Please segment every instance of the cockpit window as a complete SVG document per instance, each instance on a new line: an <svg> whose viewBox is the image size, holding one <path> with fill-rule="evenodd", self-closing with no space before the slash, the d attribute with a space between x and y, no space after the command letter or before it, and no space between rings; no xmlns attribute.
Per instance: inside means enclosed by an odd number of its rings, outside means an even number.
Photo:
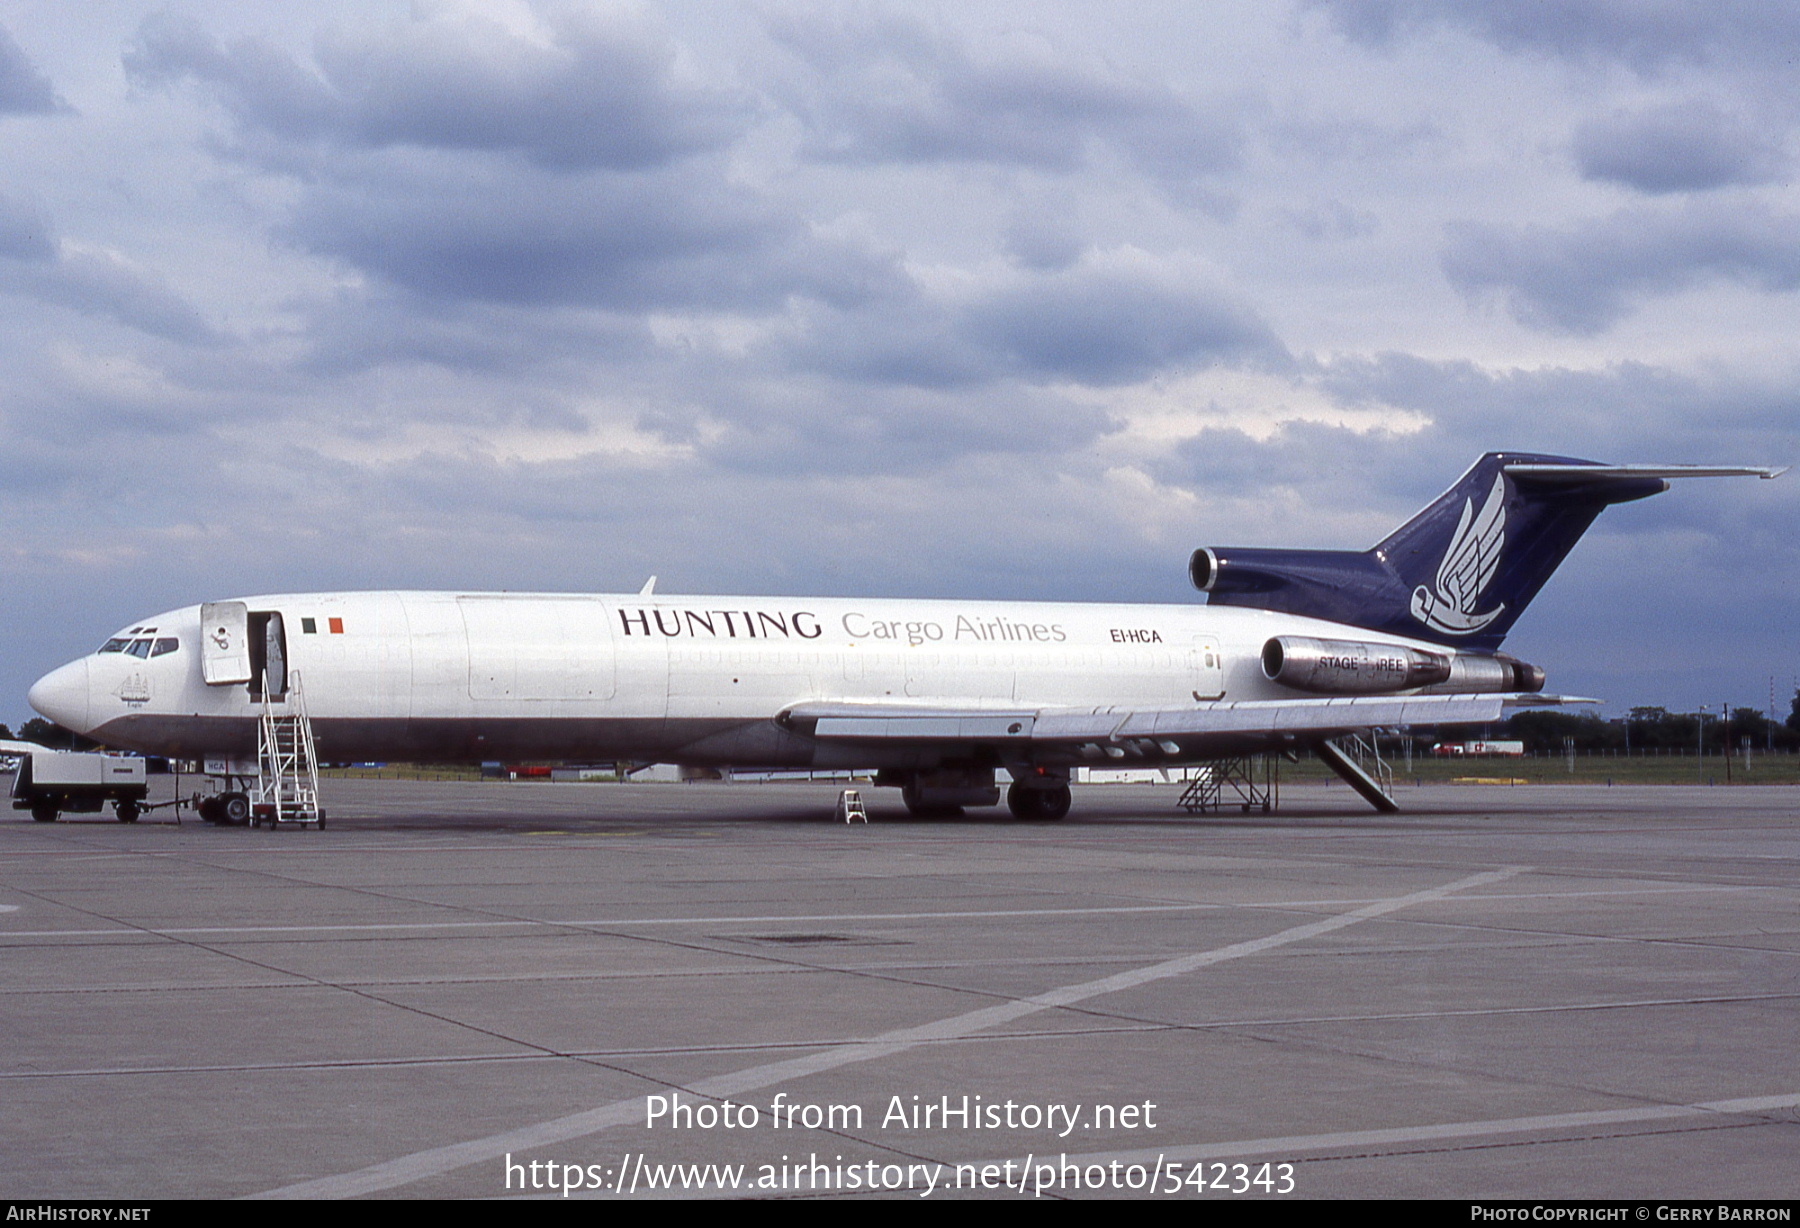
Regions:
<svg viewBox="0 0 1800 1228"><path fill-rule="evenodd" d="M125 651L131 655L141 658L148 658L153 641L146 639L134 639L127 647Z"/></svg>
<svg viewBox="0 0 1800 1228"><path fill-rule="evenodd" d="M151 653L151 657L158 657L176 652L180 646L179 639L172 637L156 638Z"/></svg>
<svg viewBox="0 0 1800 1228"><path fill-rule="evenodd" d="M125 636L109 639L98 651L103 654L108 653L119 653L125 651L130 642Z"/></svg>

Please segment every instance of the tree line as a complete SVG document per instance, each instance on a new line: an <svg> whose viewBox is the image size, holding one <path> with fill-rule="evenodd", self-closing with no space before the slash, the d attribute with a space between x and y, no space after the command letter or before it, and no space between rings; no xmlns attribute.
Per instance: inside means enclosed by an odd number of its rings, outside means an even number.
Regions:
<svg viewBox="0 0 1800 1228"><path fill-rule="evenodd" d="M1733 708L1727 722L1716 713L1677 713L1658 706L1633 707L1625 718L1605 719L1594 713L1577 714L1544 709L1520 711L1496 728L1494 737L1522 741L1528 753L1561 753L1573 738L1573 748L1582 751L1693 753L1702 748L1706 754L1720 754L1727 745L1736 752L1747 738L1753 751L1792 751L1800 747L1800 691L1796 692L1790 714L1784 723L1773 722L1765 712L1749 707Z"/></svg>

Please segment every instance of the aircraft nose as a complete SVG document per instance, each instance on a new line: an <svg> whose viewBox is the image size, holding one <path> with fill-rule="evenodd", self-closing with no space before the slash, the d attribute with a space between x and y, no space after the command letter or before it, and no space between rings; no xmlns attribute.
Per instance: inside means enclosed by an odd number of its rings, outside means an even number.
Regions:
<svg viewBox="0 0 1800 1228"><path fill-rule="evenodd" d="M40 678L29 690L27 700L36 711L63 728L85 734L90 728L89 660L84 658L65 665Z"/></svg>

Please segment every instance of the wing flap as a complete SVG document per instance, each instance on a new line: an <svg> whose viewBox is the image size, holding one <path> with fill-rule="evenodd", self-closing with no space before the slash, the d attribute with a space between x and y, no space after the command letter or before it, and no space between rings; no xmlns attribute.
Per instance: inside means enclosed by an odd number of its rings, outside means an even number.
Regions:
<svg viewBox="0 0 1800 1228"><path fill-rule="evenodd" d="M1558 696L1487 694L1331 697L1288 700L1220 702L1161 709L978 709L917 705L801 704L787 711L784 724L812 727L810 735L821 740L869 743L1057 743L1264 734L1327 734L1373 727L1494 722L1502 719L1508 707L1562 702Z"/></svg>
<svg viewBox="0 0 1800 1228"><path fill-rule="evenodd" d="M847 716L821 716L813 736L827 740L979 741L1029 739L1033 736L1034 717L1027 715L945 714L926 714Z"/></svg>

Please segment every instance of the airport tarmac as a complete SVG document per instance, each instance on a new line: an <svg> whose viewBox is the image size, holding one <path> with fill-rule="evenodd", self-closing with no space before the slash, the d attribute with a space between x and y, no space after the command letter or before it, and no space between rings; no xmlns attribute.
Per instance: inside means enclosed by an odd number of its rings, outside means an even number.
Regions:
<svg viewBox="0 0 1800 1228"><path fill-rule="evenodd" d="M834 785L571 785L327 780L328 830L259 830L76 817L51 825L0 811L0 1184L11 1198L507 1197L578 1183L580 1197L682 1195L684 1181L778 1196L1034 1197L1146 1196L1548 1198L1794 1198L1800 1177L1800 790L1789 788L1427 787L1402 791L1403 814L1375 815L1343 787L1288 788L1276 815L1183 816L1168 786L1086 786L1063 823L909 820L891 791L872 791L870 825L832 823Z"/></svg>

